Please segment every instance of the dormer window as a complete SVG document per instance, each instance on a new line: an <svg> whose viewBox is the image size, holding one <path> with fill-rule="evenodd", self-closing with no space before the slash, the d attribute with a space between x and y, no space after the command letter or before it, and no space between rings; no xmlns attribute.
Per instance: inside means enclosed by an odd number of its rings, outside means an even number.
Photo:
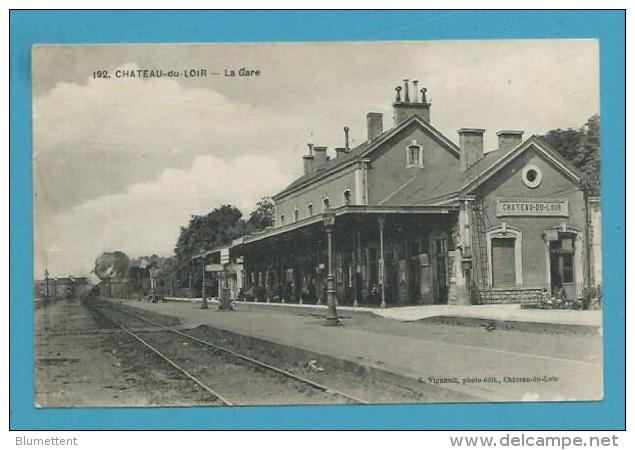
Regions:
<svg viewBox="0 0 635 450"><path fill-rule="evenodd" d="M411 144L407 146L407 167L416 167L423 168L423 150L421 145L417 144L417 140L413 140Z"/></svg>
<svg viewBox="0 0 635 450"><path fill-rule="evenodd" d="M343 194L344 201L344 205L350 205L351 203L351 193L350 189L346 189Z"/></svg>

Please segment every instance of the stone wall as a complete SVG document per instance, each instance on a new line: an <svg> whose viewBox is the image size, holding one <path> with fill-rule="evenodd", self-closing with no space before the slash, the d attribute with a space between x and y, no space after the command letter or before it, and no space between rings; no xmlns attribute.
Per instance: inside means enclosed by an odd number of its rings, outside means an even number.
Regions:
<svg viewBox="0 0 635 450"><path fill-rule="evenodd" d="M508 289L498 289L486 290L480 289L474 293L473 304L516 304L537 303L540 301L542 293L542 289L537 288L531 289L519 289L512 288Z"/></svg>

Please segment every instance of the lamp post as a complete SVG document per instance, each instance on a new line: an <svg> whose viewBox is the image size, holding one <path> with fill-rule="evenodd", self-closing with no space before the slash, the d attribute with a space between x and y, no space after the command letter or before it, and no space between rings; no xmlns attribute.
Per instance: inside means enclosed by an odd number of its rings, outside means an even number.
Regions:
<svg viewBox="0 0 635 450"><path fill-rule="evenodd" d="M328 256L328 268L326 292L327 300L327 313L324 325L329 326L336 326L341 324L337 315L336 304L336 300L333 271L332 258L332 235L334 227L335 218L335 214L331 209L327 208L323 214L323 219L325 230L327 234Z"/></svg>
<svg viewBox="0 0 635 450"><path fill-rule="evenodd" d="M381 301L380 308L386 308L387 306L385 298L385 270L384 263L385 265L384 254L384 233L385 217L381 215L378 219L379 226L380 242L380 247L379 270L378 272L381 289L380 293L381 295Z"/></svg>

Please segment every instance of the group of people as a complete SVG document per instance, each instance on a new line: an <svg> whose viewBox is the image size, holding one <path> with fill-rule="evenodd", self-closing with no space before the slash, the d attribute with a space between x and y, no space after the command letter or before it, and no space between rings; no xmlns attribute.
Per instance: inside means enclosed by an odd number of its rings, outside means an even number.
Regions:
<svg viewBox="0 0 635 450"><path fill-rule="evenodd" d="M552 295L549 294L547 288L543 289L542 295L540 301L540 308L545 309L575 309L579 310L600 309L602 304L602 290L600 284L597 287L591 286L584 288L581 296L577 298L573 297L568 297L563 286L559 286L554 290Z"/></svg>
<svg viewBox="0 0 635 450"><path fill-rule="evenodd" d="M238 294L238 301L250 301L265 302L268 300L272 302L291 303L302 301L302 303L316 303L318 299L318 292L322 301L326 301L326 285L322 282L321 292L317 291L320 289L313 280L307 280L300 289L295 284L290 281L273 287L267 287L258 285L246 290L241 288ZM378 285L375 282L369 290L367 299L370 304L375 304L381 302L381 292Z"/></svg>
<svg viewBox="0 0 635 450"><path fill-rule="evenodd" d="M301 299L304 302L313 302L317 301L317 290L314 281L310 280L300 289L291 281L268 288L264 286L255 286L246 292L242 288L238 295L240 300L265 302L268 299L274 302L296 302Z"/></svg>

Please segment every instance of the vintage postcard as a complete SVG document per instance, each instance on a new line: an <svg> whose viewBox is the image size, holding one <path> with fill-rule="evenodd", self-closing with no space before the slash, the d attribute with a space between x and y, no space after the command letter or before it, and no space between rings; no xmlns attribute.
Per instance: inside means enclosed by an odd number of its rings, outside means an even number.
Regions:
<svg viewBox="0 0 635 450"><path fill-rule="evenodd" d="M377 403L439 403L603 400L602 274L600 160L599 44L597 40L524 40L231 44L41 45L32 48L36 403L38 407L307 405Z"/></svg>

